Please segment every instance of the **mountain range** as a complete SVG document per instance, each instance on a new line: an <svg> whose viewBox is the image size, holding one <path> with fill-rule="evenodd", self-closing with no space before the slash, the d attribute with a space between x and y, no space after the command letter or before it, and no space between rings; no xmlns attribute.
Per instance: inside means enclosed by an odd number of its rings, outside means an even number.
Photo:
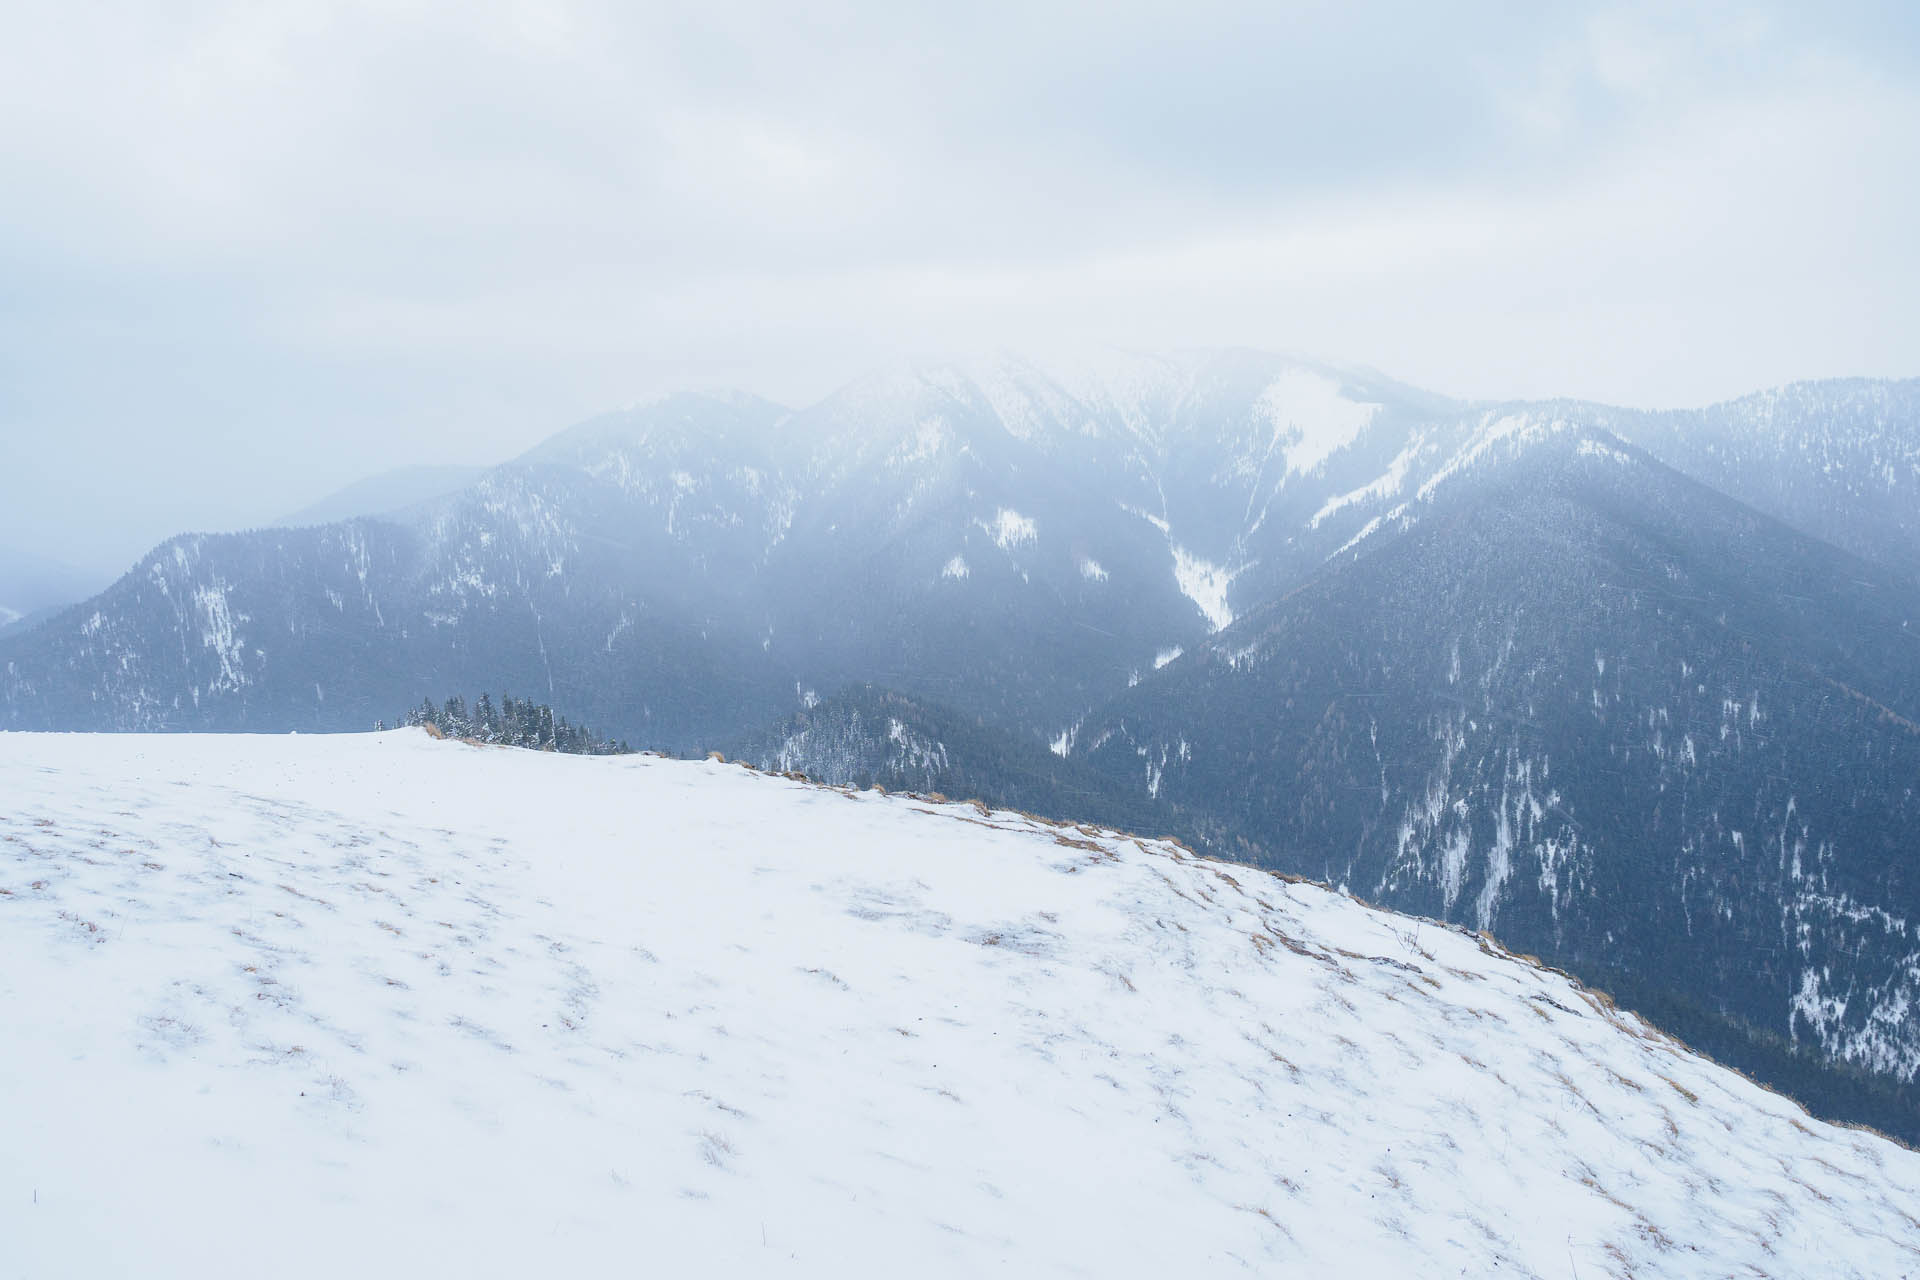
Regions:
<svg viewBox="0 0 1920 1280"><path fill-rule="evenodd" d="M1920 581L1920 381L1806 383L1683 414L1569 402L1462 404L1372 374L1246 351L1211 351L1043 368L1017 359L892 368L796 411L745 395L677 395L579 425L457 491L384 518L170 540L99 597L0 643L0 726L24 729L363 730L438 690L494 688L537 697L633 743L681 753L716 747L783 770L963 796L1178 835L1208 851L1323 880L1377 902L1477 927L1610 989L1735 1062L1845 1116L1920 1136Z"/></svg>

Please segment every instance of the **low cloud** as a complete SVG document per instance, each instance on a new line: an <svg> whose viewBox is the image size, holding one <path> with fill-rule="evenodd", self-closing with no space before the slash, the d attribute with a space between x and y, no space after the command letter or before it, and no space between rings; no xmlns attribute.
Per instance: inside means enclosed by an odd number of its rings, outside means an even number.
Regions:
<svg viewBox="0 0 1920 1280"><path fill-rule="evenodd" d="M912 6L541 4L215 5L162 16L149 6L28 5L9 12L0 40L0 153L11 179L0 217L0 421L12 464L0 479L0 543L35 542L84 562L122 562L170 530L264 521L384 465L501 459L578 416L673 386L733 384L800 402L890 356L983 346L1256 344L1366 363L1434 389L1470 396L1574 395L1640 404L1693 404L1801 376L1917 373L1920 92L1913 18L1899 8L1575 6L1516 16L1509 6ZM80 515L67 495L79 474L101 501Z"/></svg>

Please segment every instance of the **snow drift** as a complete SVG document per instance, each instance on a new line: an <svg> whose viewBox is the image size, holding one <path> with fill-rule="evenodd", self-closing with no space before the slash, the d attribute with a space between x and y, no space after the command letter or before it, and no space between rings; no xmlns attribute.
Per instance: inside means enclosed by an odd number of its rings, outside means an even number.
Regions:
<svg viewBox="0 0 1920 1280"><path fill-rule="evenodd" d="M411 732L333 738L0 736L0 1274L598 1274L1167 1274L1895 1276L1920 1269L1920 1156L1871 1133L1836 1128L1690 1053L1570 982L1467 935L1149 841L952 804L811 786L714 762L568 758L439 742Z"/></svg>

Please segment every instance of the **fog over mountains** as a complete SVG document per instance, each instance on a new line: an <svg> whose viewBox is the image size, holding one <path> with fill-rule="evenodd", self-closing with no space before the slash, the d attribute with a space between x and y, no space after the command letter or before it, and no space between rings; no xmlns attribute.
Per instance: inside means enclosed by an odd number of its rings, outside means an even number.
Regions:
<svg viewBox="0 0 1920 1280"><path fill-rule="evenodd" d="M276 526L297 527L337 522L364 516L387 516L456 492L477 481L487 471L486 467L451 465L416 465L393 469L358 481L273 522Z"/></svg>
<svg viewBox="0 0 1920 1280"><path fill-rule="evenodd" d="M0 547L0 634L31 625L98 588L102 579L39 551L15 546Z"/></svg>
<svg viewBox="0 0 1920 1280"><path fill-rule="evenodd" d="M463 488L390 517L171 540L99 597L0 643L0 726L23 729L358 730L453 689L531 694L633 743L685 753L712 747L835 780L942 791L1181 835L1211 851L1330 881L1382 903L1473 925L1614 990L1715 1051L1840 1113L1920 1134L1920 615L1920 381L1799 384L1695 412L1639 412L1581 403L1462 404L1365 373L1239 350L1040 367L1014 358L888 370L797 411L746 396L680 395L583 423Z"/></svg>

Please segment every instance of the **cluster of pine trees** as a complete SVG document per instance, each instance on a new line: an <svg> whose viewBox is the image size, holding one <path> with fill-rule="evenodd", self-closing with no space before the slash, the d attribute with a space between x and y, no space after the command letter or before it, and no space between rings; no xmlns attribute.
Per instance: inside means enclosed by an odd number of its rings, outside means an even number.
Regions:
<svg viewBox="0 0 1920 1280"><path fill-rule="evenodd" d="M481 693L471 709L457 693L438 706L430 697L407 712L400 723L408 727L431 725L445 736L489 743L584 755L611 755L632 753L626 742L598 739L586 726L570 724L564 716L557 716L551 707L503 694L497 706L488 693Z"/></svg>

